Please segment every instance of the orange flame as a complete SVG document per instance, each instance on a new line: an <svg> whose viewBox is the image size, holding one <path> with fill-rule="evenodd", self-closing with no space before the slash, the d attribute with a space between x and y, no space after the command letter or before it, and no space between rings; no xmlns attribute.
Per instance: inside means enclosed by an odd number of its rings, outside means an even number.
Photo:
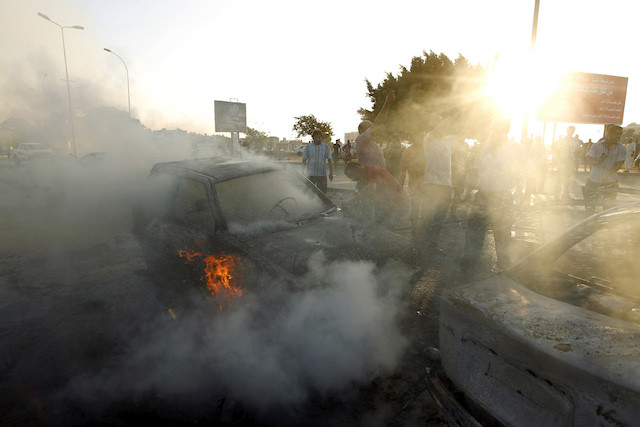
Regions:
<svg viewBox="0 0 640 427"><path fill-rule="evenodd" d="M197 258L201 258L205 265L204 271L205 275L201 278L212 295L233 299L242 295L242 290L239 285L233 282L233 273L238 257L232 255L228 255L222 252L218 255L207 255L191 250L178 250L180 257L185 258L187 262L191 263Z"/></svg>

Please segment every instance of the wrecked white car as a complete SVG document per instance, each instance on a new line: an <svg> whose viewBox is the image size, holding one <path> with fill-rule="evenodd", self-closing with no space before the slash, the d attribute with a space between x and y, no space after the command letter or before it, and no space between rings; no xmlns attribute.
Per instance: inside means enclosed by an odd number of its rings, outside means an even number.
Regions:
<svg viewBox="0 0 640 427"><path fill-rule="evenodd" d="M432 372L430 383L432 393L453 422L469 422L468 417L494 421L508 425L636 425L640 417L640 290L638 283L640 272L640 203L612 209L589 218L568 230L562 237L541 248L517 266L492 278L447 290L442 298L440 317L440 354L445 376Z"/></svg>
<svg viewBox="0 0 640 427"><path fill-rule="evenodd" d="M372 231L353 219L347 217L303 176L281 164L222 158L208 158L155 164L144 192L134 207L133 232L140 244L149 270L160 275L183 277L190 270L205 278L206 286L216 297L241 293L241 287L265 275L284 280L295 286L295 278L306 273L310 256L322 251L327 260L341 259L385 261L389 258L401 258L408 249L408 241L384 229ZM263 286L269 286L269 280L260 280Z"/></svg>
<svg viewBox="0 0 640 427"><path fill-rule="evenodd" d="M55 153L53 149L43 144L39 143L21 143L18 147L12 150L10 157L16 164L18 164L23 161L28 161L38 159L54 157Z"/></svg>

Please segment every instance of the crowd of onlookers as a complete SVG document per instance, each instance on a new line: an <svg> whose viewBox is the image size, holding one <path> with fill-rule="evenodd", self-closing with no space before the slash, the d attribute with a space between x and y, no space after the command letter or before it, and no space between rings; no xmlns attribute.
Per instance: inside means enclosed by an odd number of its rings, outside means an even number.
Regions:
<svg viewBox="0 0 640 427"><path fill-rule="evenodd" d="M635 138L620 142L622 128L617 125L607 125L604 137L596 142L581 142L573 126L548 149L540 136L517 143L509 137L511 122L498 116L490 124L484 141L470 141L473 112L471 107L461 109L447 117L427 132L408 135L408 142L395 137L382 148L377 139L395 95L391 91L375 121L362 121L358 128L358 136L352 145L350 140L342 147L338 140L331 147L323 142L321 131L314 132L314 142L308 145L302 155L303 163L307 165L309 179L326 193L327 179L332 180L342 150L355 151L357 162L345 160L345 175L356 182L356 196L342 206L344 210L358 216L365 221L374 221L392 229L402 217L409 216L415 250L422 256L442 252L438 243L443 223L448 217L456 214L460 202L472 206L466 220L465 246L462 261L464 269L473 270L482 248L487 230L492 229L499 266L509 265L511 233L515 204L529 205L533 194L545 193L548 180L552 180L553 195L556 200L583 199L587 212L591 212L605 200L615 199L618 186L617 173L623 166L627 172L632 168L637 154ZM589 174L584 185L576 186L575 177L580 168Z"/></svg>

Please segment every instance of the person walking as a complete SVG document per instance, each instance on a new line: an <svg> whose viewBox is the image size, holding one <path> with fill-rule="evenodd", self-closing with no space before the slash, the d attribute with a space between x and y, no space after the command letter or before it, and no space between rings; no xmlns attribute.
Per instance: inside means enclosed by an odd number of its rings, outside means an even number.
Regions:
<svg viewBox="0 0 640 427"><path fill-rule="evenodd" d="M329 168L329 180L333 181L333 167L331 151L328 145L322 141L322 131L315 129L312 134L313 142L307 145L304 150L302 156L302 162L306 167L308 179L324 194L326 194L328 182L327 181L326 167L328 162Z"/></svg>
<svg viewBox="0 0 640 427"><path fill-rule="evenodd" d="M585 201L585 209L587 213L591 214L595 213L595 201L600 196L606 200L615 200L617 196L618 184L618 179L617 172L623 165L627 155L625 147L619 140L623 130L621 126L613 124L606 125L606 136L591 146L586 158L587 163L592 166L589 176L583 189L583 193Z"/></svg>

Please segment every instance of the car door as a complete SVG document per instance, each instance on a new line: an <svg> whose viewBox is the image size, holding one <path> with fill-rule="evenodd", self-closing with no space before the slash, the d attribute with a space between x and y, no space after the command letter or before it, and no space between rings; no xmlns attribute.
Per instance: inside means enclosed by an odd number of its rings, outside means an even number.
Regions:
<svg viewBox="0 0 640 427"><path fill-rule="evenodd" d="M171 202L165 237L165 243L168 250L177 257L184 257L183 252L199 252L211 250L211 242L215 241L216 221L213 209L211 187L210 183L206 178L187 175L177 178L175 196Z"/></svg>
<svg viewBox="0 0 640 427"><path fill-rule="evenodd" d="M132 215L133 223L133 233L140 242L148 269L155 273L161 270L164 272L174 266L180 259L179 250L194 249L201 242L205 242L215 232L216 222L211 203L211 186L206 178L188 175L173 171L155 171L149 178L141 194L134 204Z"/></svg>

